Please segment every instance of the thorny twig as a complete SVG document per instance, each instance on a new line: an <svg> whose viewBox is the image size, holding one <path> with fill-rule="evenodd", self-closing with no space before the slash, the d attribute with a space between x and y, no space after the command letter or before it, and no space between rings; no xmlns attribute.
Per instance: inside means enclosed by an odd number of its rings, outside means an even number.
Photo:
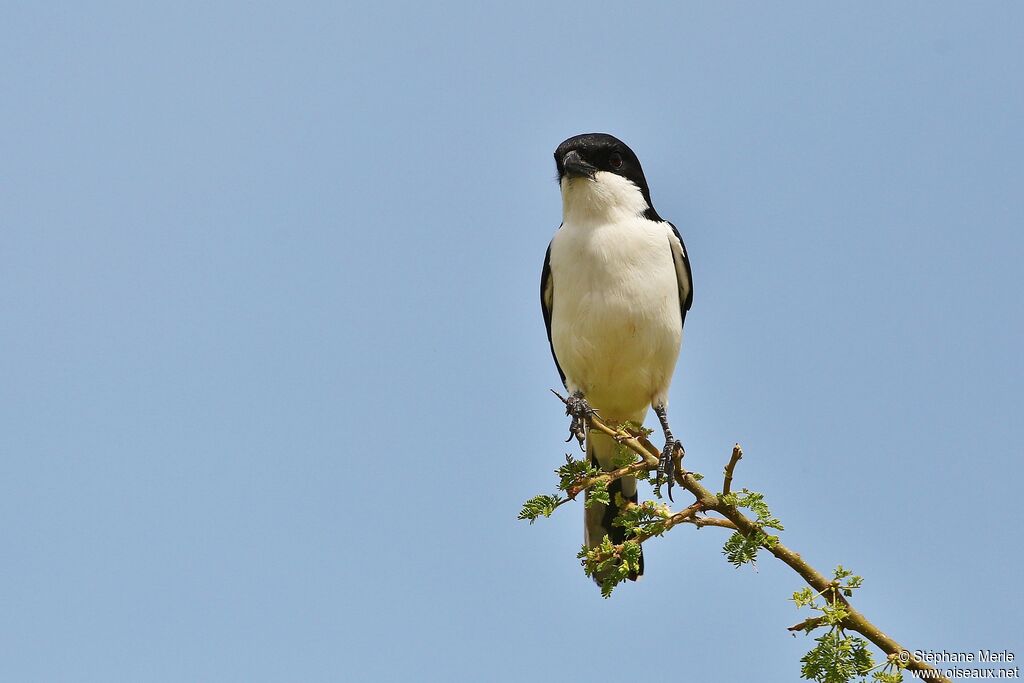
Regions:
<svg viewBox="0 0 1024 683"><path fill-rule="evenodd" d="M713 526L735 529L748 538L759 531L758 525L735 506L726 504L722 499L730 490L736 465L743 455L741 447L736 443L724 471L723 492L718 495L700 484L700 477L678 467L674 476L676 482L695 497L696 502L679 513L670 516L676 523L689 523L698 527ZM909 651L883 632L839 594L833 581L812 567L797 553L775 539L761 546L796 572L812 588L820 593L831 591L844 603L848 613L841 624L844 629L861 634L892 659L899 657L901 652ZM622 428L612 428L596 415L590 418L590 427L611 437L637 454L642 460L631 465L579 482L573 496L600 480L613 481L624 476L657 469L660 452L642 435L634 434ZM915 657L904 663L906 668L913 671L929 671L929 680L951 682L931 666ZM807 630L806 627L816 627L823 624L812 617L788 630ZM697 512L715 512L723 517L698 517ZM638 536L630 540L641 543L650 537ZM615 548L616 554L623 549L620 545ZM564 403L564 398L553 391Z"/></svg>

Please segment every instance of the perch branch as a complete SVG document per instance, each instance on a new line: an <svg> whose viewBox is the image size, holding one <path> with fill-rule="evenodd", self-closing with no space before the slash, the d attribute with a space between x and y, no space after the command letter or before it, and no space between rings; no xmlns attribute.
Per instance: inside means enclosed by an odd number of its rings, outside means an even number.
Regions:
<svg viewBox="0 0 1024 683"><path fill-rule="evenodd" d="M907 649L886 634L851 605L838 591L835 582L816 570L797 553L780 542L776 541L761 546L796 572L812 588L822 594L829 592L843 603L848 613L842 623L843 628L859 633L890 657L898 657L899 653ZM694 474L680 469L675 472L676 482L697 498L694 504L670 517L673 521L671 525L666 524L665 530L679 523L690 523L696 526L716 526L734 529L748 537L759 531L758 525L735 506L725 504L720 496L703 486ZM622 429L613 429L597 416L590 418L590 426L622 443L644 460L624 468L632 473L656 469L660 453L645 437L642 443L638 437ZM723 493L728 493L731 487L735 466L742 457L742 450L737 443L725 469ZM906 669L930 672L929 680L951 682L929 665L912 657L906 664ZM724 520L695 516L698 511L713 511L723 516ZM640 543L648 539L639 534L634 540ZM805 620L801 625L817 625Z"/></svg>

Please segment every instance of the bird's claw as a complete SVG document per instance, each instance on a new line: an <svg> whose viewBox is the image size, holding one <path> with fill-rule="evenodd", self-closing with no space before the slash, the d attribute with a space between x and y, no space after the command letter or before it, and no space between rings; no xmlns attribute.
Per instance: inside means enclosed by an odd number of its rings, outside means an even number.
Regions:
<svg viewBox="0 0 1024 683"><path fill-rule="evenodd" d="M670 501L673 501L672 496L672 488L674 483L675 465L675 456L677 449L682 450L682 445L680 441L675 439L668 439L660 456L658 465L656 482L660 486L662 476L665 475L668 483L668 496Z"/></svg>
<svg viewBox="0 0 1024 683"><path fill-rule="evenodd" d="M585 450L585 442L587 426L589 419L598 414L580 394L575 394L566 399L566 414L572 418L569 429L569 435L565 442L571 441L575 437L579 443L581 449Z"/></svg>

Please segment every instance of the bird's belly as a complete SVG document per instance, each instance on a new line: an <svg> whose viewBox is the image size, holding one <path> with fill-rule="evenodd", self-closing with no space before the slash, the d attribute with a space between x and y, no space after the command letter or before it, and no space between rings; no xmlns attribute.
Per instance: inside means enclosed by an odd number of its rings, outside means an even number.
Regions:
<svg viewBox="0 0 1024 683"><path fill-rule="evenodd" d="M681 338L681 324L676 277L668 246L664 244L656 258L640 260L636 267L602 267L593 264L579 265L554 273L561 296L555 295L552 328L553 346L570 388L581 390L595 408L613 418L628 419L643 414L654 398L666 395L678 355Z"/></svg>

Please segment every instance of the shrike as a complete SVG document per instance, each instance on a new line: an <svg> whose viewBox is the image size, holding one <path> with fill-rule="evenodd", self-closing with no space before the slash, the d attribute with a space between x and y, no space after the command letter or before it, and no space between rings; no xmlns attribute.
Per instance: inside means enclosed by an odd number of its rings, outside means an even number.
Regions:
<svg viewBox="0 0 1024 683"><path fill-rule="evenodd" d="M573 417L569 434L583 442L592 465L611 470L616 444L607 436L595 431L584 435L586 420L595 410L604 420L614 423L629 421L642 424L651 405L659 419L666 441L662 456L662 468L669 462L678 443L670 429L667 417L668 392L681 345L683 325L692 301L692 279L688 256L677 228L660 217L652 205L649 189L638 158L627 145L607 133L577 135L562 142L554 153L563 205L562 224L549 245L543 266L540 289L543 314L554 361L570 397L566 411ZM609 485L610 505L595 504L585 510L585 544L590 547L600 544L606 534L617 544L624 542L624 529L611 525L618 512L616 493L627 501L637 502L636 478L624 477ZM644 573L642 556L638 574Z"/></svg>

